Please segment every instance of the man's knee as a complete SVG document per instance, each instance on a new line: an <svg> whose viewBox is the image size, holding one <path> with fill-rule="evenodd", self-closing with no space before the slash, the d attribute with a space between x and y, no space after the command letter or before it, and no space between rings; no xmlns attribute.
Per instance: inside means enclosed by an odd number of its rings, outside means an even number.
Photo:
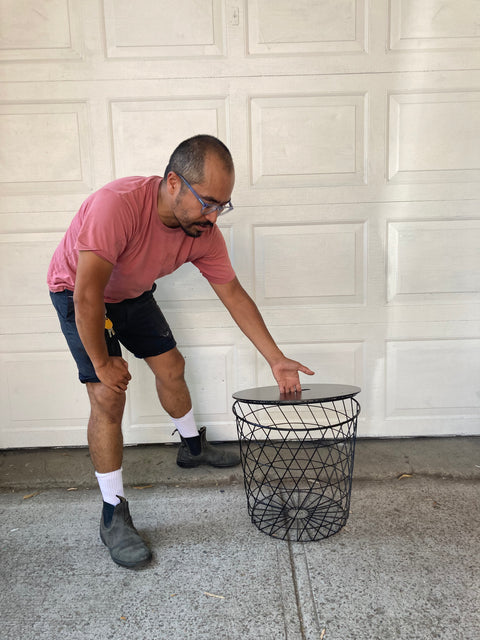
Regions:
<svg viewBox="0 0 480 640"><path fill-rule="evenodd" d="M159 372L159 375L155 374L156 384L159 386L171 387L185 384L184 374L185 372L185 361L182 355L169 368Z"/></svg>
<svg viewBox="0 0 480 640"><path fill-rule="evenodd" d="M179 378L183 378L185 370L185 359L183 355L175 348L170 370L171 369L173 376Z"/></svg>
<svg viewBox="0 0 480 640"><path fill-rule="evenodd" d="M99 415L107 419L112 422L121 422L125 405L126 397L125 392L117 393L102 383L86 383L86 385L93 415Z"/></svg>
<svg viewBox="0 0 480 640"><path fill-rule="evenodd" d="M168 352L155 357L145 359L152 370L155 376L157 386L169 386L184 383L185 360L182 354L175 348Z"/></svg>

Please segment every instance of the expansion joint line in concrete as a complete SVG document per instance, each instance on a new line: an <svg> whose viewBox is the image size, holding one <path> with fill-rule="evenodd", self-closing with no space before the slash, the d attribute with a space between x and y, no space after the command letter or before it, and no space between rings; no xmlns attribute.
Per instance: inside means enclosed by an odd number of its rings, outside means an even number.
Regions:
<svg viewBox="0 0 480 640"><path fill-rule="evenodd" d="M306 555L303 547L303 543L296 543L293 545L291 541L288 541L288 548L292 579L294 590L300 628L302 636L302 640L316 640L320 637L321 629L313 593Z"/></svg>

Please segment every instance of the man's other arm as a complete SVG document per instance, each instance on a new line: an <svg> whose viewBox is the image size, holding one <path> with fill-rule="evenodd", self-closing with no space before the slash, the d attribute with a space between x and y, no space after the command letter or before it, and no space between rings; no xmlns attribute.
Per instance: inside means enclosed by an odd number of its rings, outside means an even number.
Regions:
<svg viewBox="0 0 480 640"><path fill-rule="evenodd" d="M281 394L301 390L301 386L298 373L299 371L308 375L315 375L312 371L300 363L286 357L278 347L270 334L260 313L255 303L243 288L237 278L226 284L210 284L215 292L227 309L236 323L242 331L250 340L267 361L278 384Z"/></svg>

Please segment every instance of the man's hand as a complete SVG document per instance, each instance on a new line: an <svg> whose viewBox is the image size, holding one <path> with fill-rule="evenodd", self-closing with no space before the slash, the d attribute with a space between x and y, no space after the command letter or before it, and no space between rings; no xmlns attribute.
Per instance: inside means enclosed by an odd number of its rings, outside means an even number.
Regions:
<svg viewBox="0 0 480 640"><path fill-rule="evenodd" d="M95 369L97 375L101 382L106 386L118 393L122 393L126 391L128 383L131 378L131 376L128 370L128 364L123 358L111 356L104 365L98 366Z"/></svg>
<svg viewBox="0 0 480 640"><path fill-rule="evenodd" d="M298 371L310 375L314 375L314 372L300 363L296 361L284 357L271 366L273 374L279 386L280 393L299 392L301 391L301 386Z"/></svg>

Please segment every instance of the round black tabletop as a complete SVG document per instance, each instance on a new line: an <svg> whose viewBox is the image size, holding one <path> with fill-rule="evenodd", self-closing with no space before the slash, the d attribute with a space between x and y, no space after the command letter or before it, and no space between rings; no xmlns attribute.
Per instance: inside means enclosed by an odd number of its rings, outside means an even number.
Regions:
<svg viewBox="0 0 480 640"><path fill-rule="evenodd" d="M278 386L261 387L243 390L232 394L235 400L248 402L252 404L286 405L333 401L352 397L358 394L361 390L359 387L347 385L331 384L304 384L302 388L301 392L280 393Z"/></svg>

